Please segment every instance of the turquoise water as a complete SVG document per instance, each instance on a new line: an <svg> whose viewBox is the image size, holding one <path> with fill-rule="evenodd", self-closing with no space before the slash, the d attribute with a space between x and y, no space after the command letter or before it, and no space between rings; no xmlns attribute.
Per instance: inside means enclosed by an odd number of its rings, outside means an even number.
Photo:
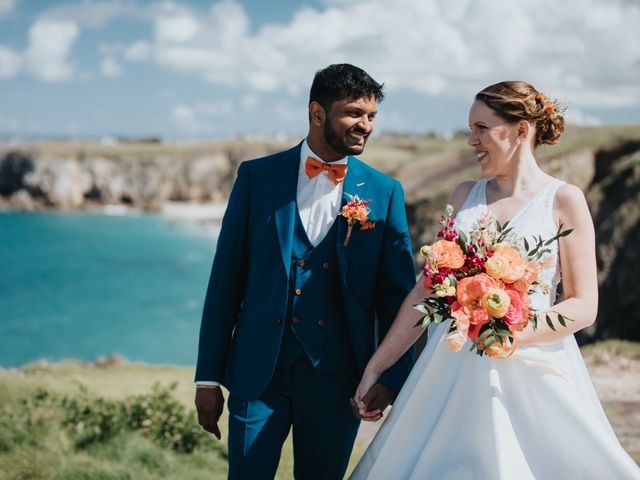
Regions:
<svg viewBox="0 0 640 480"><path fill-rule="evenodd" d="M159 364L193 365L195 361L200 315L215 243L211 235L206 235L194 225L183 224L173 225L165 218L157 215L119 216L79 213L1 213L0 218L0 366L14 366L40 359L56 360L66 358L95 360L97 356L118 353L130 360Z"/></svg>

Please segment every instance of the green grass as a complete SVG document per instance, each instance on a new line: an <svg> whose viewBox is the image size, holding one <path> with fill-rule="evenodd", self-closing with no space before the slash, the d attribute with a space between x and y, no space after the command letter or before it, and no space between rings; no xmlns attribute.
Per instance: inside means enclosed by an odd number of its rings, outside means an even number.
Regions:
<svg viewBox="0 0 640 480"><path fill-rule="evenodd" d="M102 368L76 361L66 361L58 363L34 363L18 369L0 370L0 480L35 479L153 479L157 478L178 479L226 479L227 467L226 460L227 410L220 421L223 443L202 431L201 444L191 453L184 453L161 446L142 431L125 429L105 438L95 439L80 447L77 442L89 429L90 419L113 417L112 405L125 405L132 397L151 394L154 383L163 386L176 385L171 394L185 412L193 412L193 369L181 367L132 364L118 367ZM292 443L290 437L285 444L276 479L292 479L293 463ZM79 412L81 408L60 405L63 398L93 409L84 418ZM367 445L360 440L354 449L350 468L354 467ZM66 417L71 417L75 424L86 422L81 436L64 424ZM194 416L191 423L199 429Z"/></svg>
<svg viewBox="0 0 640 480"><path fill-rule="evenodd" d="M135 364L106 368L75 361L66 361L54 364L37 363L10 370L0 369L0 480L37 479L174 479L226 479L226 445L200 430L193 415L193 372L192 368ZM139 407L143 401L157 399L161 394L152 392L154 384L166 387L174 385L169 398L149 407L157 413L153 422L166 411L172 412L170 424L189 431L189 423L196 428L197 445L190 454L162 443L164 437L153 436L154 431L128 427L108 429L104 418L116 418L117 409L129 405L126 416L130 423L141 415ZM640 360L640 343L612 340L583 347L583 354L591 365L612 366ZM604 404L613 424L624 427L637 411L637 398ZM361 435L356 443L348 472L353 469L378 425L363 424ZM292 445L290 437L284 445L277 479L292 479L293 462ZM640 454L631 447L637 443L637 434L621 429L621 441L632 448L630 452L638 462ZM220 423L224 441L227 437L227 414L226 410ZM99 433L91 429L97 425L104 427ZM186 427L178 418L189 418Z"/></svg>

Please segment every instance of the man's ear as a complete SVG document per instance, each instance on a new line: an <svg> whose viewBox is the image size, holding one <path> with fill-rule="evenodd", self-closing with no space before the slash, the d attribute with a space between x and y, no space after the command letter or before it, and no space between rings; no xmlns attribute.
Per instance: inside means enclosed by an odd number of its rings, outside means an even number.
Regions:
<svg viewBox="0 0 640 480"><path fill-rule="evenodd" d="M326 112L323 106L316 101L312 101L309 105L309 114L310 122L314 125L320 127L324 126L326 116Z"/></svg>

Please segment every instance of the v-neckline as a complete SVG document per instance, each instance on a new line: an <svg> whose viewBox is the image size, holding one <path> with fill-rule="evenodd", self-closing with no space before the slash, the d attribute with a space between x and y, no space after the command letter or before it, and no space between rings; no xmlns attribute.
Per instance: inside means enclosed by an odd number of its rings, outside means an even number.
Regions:
<svg viewBox="0 0 640 480"><path fill-rule="evenodd" d="M488 204L487 197L487 186L490 179L486 179L484 183L483 188L484 204L488 213L494 218L502 225L508 223L512 224L515 220L519 218L524 211L536 200L544 193L558 180L555 179L551 180L547 185L538 192L509 219L504 222L500 221L497 217L491 210Z"/></svg>

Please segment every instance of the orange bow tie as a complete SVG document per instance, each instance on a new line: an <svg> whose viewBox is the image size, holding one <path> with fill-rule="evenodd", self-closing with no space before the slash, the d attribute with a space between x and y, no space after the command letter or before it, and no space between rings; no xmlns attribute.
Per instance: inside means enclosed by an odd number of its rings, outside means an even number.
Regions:
<svg viewBox="0 0 640 480"><path fill-rule="evenodd" d="M336 164L326 163L309 156L306 161L305 166L305 172L310 179L315 177L323 171L326 171L329 177L336 185L343 181L346 175L347 169L347 164Z"/></svg>

